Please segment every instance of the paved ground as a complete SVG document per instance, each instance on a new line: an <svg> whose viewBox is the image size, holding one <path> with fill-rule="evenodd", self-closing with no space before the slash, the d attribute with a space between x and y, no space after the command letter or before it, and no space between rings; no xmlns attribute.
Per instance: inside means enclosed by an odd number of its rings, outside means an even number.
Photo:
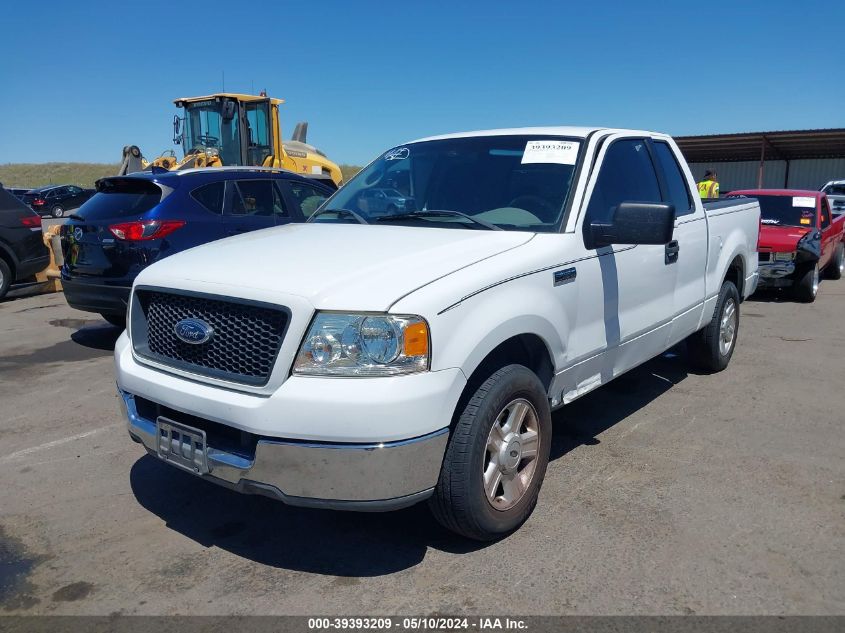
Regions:
<svg viewBox="0 0 845 633"><path fill-rule="evenodd" d="M350 514L288 508L265 498L240 496L159 464L128 439L118 414L110 356L118 332L94 316L69 309L59 294L0 303L0 612L70 614L272 613L277 614L475 613L480 614L673 614L845 613L845 396L843 392L845 283L825 282L815 305L800 305L770 297L744 304L739 346L728 371L710 377L688 373L682 351L661 358L556 414L553 455L537 511L520 531L500 543L484 546L464 543L437 527L422 506L387 515Z"/></svg>

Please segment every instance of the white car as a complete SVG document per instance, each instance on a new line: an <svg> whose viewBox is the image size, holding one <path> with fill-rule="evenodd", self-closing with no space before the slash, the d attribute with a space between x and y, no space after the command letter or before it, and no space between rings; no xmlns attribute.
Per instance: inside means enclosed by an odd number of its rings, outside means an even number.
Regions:
<svg viewBox="0 0 845 633"><path fill-rule="evenodd" d="M752 198L701 204L694 181L674 141L664 134L616 129L553 127L486 131L429 138L391 148L336 193L306 222L238 236L173 255L141 271L133 288L126 330L115 349L117 379L131 437L167 463L242 492L264 494L294 505L360 510L389 510L428 499L435 516L447 527L472 539L494 539L517 528L532 512L548 464L552 412L686 339L693 362L714 372L726 368L736 345L741 301L756 289L759 206ZM413 210L371 217L357 202L365 191L389 183L405 196Z"/></svg>

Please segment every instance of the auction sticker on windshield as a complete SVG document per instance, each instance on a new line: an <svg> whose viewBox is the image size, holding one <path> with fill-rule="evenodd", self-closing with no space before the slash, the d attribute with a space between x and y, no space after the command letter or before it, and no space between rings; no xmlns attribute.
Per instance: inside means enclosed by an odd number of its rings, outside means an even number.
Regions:
<svg viewBox="0 0 845 633"><path fill-rule="evenodd" d="M539 163L554 163L568 165L575 165L580 143L571 141L549 140L538 140L536 141L528 141L521 162L522 164Z"/></svg>
<svg viewBox="0 0 845 633"><path fill-rule="evenodd" d="M792 207L810 207L815 208L815 198L811 197L802 197L793 197L792 202Z"/></svg>

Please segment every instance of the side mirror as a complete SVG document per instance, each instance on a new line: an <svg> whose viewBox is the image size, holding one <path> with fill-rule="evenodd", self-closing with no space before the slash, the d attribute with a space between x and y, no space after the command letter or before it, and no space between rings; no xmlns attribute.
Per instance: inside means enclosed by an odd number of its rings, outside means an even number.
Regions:
<svg viewBox="0 0 845 633"><path fill-rule="evenodd" d="M180 135L181 127L181 120L178 115L174 115L173 124L173 141L175 145L181 144L181 133Z"/></svg>
<svg viewBox="0 0 845 633"><path fill-rule="evenodd" d="M222 116L223 120L228 121L232 120L234 118L236 110L236 103L233 101L224 101L222 109Z"/></svg>
<svg viewBox="0 0 845 633"><path fill-rule="evenodd" d="M589 234L592 238L592 248L616 244L666 244L672 240L675 218L675 209L673 204L635 202L622 202L615 209L610 223L592 222L589 227Z"/></svg>

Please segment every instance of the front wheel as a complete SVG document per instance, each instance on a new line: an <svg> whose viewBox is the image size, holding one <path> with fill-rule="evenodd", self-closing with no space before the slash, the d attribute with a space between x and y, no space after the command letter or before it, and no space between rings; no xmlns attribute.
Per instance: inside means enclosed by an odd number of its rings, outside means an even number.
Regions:
<svg viewBox="0 0 845 633"><path fill-rule="evenodd" d="M53 207L52 212L52 216L55 218L59 218L63 217L64 213L64 211L63 207L57 205L57 206Z"/></svg>
<svg viewBox="0 0 845 633"><path fill-rule="evenodd" d="M829 264L825 271L828 278L833 280L837 280L841 278L845 272L845 244L838 244L832 260Z"/></svg>
<svg viewBox="0 0 845 633"><path fill-rule="evenodd" d="M739 326L739 294L733 282L725 281L720 290L713 316L705 328L688 337L687 344L690 360L694 366L709 372L718 372L726 368L729 363L735 348Z"/></svg>
<svg viewBox="0 0 845 633"><path fill-rule="evenodd" d="M814 302L818 293L820 278L818 263L801 271L793 286L793 292L796 299L801 302L810 303Z"/></svg>
<svg viewBox="0 0 845 633"><path fill-rule="evenodd" d="M522 365L509 365L493 373L474 393L463 409L451 436L434 494L429 503L435 517L446 528L471 539L490 541L512 532L525 522L535 507L548 462L551 442L551 416L546 392L537 375Z"/></svg>

